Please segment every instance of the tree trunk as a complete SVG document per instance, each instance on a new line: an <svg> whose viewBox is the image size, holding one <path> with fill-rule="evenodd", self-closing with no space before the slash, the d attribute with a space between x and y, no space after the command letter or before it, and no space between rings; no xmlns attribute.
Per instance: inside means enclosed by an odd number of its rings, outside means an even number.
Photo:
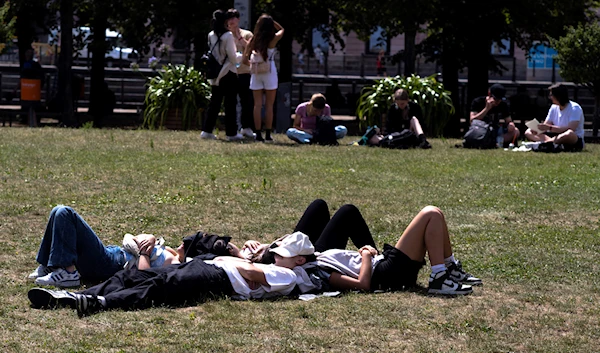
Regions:
<svg viewBox="0 0 600 353"><path fill-rule="evenodd" d="M16 16L17 18L15 26L16 35L18 39L19 67L22 67L24 62L25 53L27 49L31 48L31 44L34 38L34 26L28 13L28 8L24 5L19 11Z"/></svg>
<svg viewBox="0 0 600 353"><path fill-rule="evenodd" d="M60 43L61 47L60 56L58 60L58 94L62 96L62 123L67 126L71 126L75 125L73 99L72 74L73 48L73 37L72 33L73 23L73 5L72 0L61 0L60 5L60 20L61 32Z"/></svg>
<svg viewBox="0 0 600 353"><path fill-rule="evenodd" d="M199 35L195 36L193 40L194 46L194 63L193 65L194 69L200 71L201 67L200 58L203 56L207 41L207 34L203 34L205 35ZM188 61L185 62L188 63Z"/></svg>
<svg viewBox="0 0 600 353"><path fill-rule="evenodd" d="M415 73L416 49L415 51L416 29L409 29L404 33L405 37L404 62L404 75L407 77Z"/></svg>
<svg viewBox="0 0 600 353"><path fill-rule="evenodd" d="M459 137L460 135L461 121L460 120L463 115L462 108L460 103L459 80L458 72L459 70L458 63L456 59L457 55L450 49L448 44L448 49L443 49L442 58L442 75L444 87L447 90L451 92L452 102L455 108L455 114L450 119L444 130L444 135L450 137Z"/></svg>
<svg viewBox="0 0 600 353"><path fill-rule="evenodd" d="M468 82L467 103L469 106L473 99L479 96L486 95L488 90L489 72L489 68L488 64L490 57L490 50L491 44L487 41L475 36L470 38L468 48L468 58L467 62L468 70Z"/></svg>
<svg viewBox="0 0 600 353"><path fill-rule="evenodd" d="M295 2L287 0L279 0L274 2L275 7L274 18L283 27L286 32L279 43L279 49L280 65L278 74L279 82L292 82L292 58L293 26L292 20L293 16L293 6L295 6Z"/></svg>
<svg viewBox="0 0 600 353"><path fill-rule="evenodd" d="M93 116L94 127L102 128L102 119L104 114L103 109L103 98L105 90L105 84L104 80L105 74L105 56L107 48L105 33L108 23L106 14L101 3L97 1L96 6L96 12L91 23L91 31L93 35L93 39L90 45L91 49L92 57L90 93L90 102L89 113Z"/></svg>

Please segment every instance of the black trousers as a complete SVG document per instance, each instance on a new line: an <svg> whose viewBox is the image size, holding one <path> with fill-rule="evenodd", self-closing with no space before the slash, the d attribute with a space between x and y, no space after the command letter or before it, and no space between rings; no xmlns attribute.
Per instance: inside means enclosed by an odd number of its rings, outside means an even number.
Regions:
<svg viewBox="0 0 600 353"><path fill-rule="evenodd" d="M321 199L316 199L307 208L293 231L300 231L308 235L315 248L316 251L321 252L331 249L346 249L349 238L358 249L365 245L369 245L376 248L376 246L367 224L362 215L356 206L349 204L344 205L338 209L331 219L327 203Z"/></svg>
<svg viewBox="0 0 600 353"><path fill-rule="evenodd" d="M220 296L233 293L231 284L225 271L213 265L209 265L199 259L195 259L187 263L143 270L132 269L120 271L104 282L79 293L88 295L105 296L107 309L114 309L119 308L127 310L142 309L154 306L166 305L171 306L191 305L214 296Z"/></svg>
<svg viewBox="0 0 600 353"><path fill-rule="evenodd" d="M230 71L220 79L218 86L211 86L211 91L212 95L210 100L206 117L202 130L206 132L212 133L216 125L218 115L221 109L221 106L224 102L226 135L229 136L235 136L237 133L236 109L237 103L238 81L237 74Z"/></svg>
<svg viewBox="0 0 600 353"><path fill-rule="evenodd" d="M250 84L251 74L238 74L238 93L240 98L241 110L241 127L254 129L253 108L254 104L253 99L253 94L250 88Z"/></svg>

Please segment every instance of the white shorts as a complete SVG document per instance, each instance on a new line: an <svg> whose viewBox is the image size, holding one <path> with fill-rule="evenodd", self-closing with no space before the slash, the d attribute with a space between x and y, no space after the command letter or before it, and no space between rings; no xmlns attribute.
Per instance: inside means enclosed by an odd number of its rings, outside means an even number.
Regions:
<svg viewBox="0 0 600 353"><path fill-rule="evenodd" d="M278 77L275 64L274 62L271 62L271 72L262 74L252 74L250 81L250 90L276 90L278 87Z"/></svg>

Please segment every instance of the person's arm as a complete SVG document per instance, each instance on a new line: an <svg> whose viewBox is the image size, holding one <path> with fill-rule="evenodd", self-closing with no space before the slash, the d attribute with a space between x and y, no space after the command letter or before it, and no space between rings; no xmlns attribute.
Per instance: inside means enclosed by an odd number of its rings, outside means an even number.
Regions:
<svg viewBox="0 0 600 353"><path fill-rule="evenodd" d="M252 53L252 50L254 38L252 38L246 47L243 54L242 60L242 64L249 66L250 64L249 58Z"/></svg>
<svg viewBox="0 0 600 353"><path fill-rule="evenodd" d="M266 279L264 272L259 268L250 263L246 262L236 262L235 265L236 269L239 271L240 275L250 283L253 282L263 285L267 286L269 285Z"/></svg>
<svg viewBox="0 0 600 353"><path fill-rule="evenodd" d="M371 260L373 256L373 251L377 254L376 250L369 246L365 246L359 250L362 260L358 279L353 278L346 275L343 275L337 272L333 272L330 277L330 286L336 289L343 290L361 290L368 291L371 287L371 279L372 275Z"/></svg>
<svg viewBox="0 0 600 353"><path fill-rule="evenodd" d="M485 105L483 109L479 111L473 109L473 107L471 108L470 117L470 121L477 120L483 120L487 114L492 108L493 107L494 99L493 97L487 96L489 97L485 97Z"/></svg>
<svg viewBox="0 0 600 353"><path fill-rule="evenodd" d="M293 113L294 118L293 127L299 130L303 130L301 128L301 118L299 114L295 113L294 115Z"/></svg>
<svg viewBox="0 0 600 353"><path fill-rule="evenodd" d="M325 116L331 116L331 109L329 105L327 104L326 104L324 109L323 110L322 115Z"/></svg>
<svg viewBox="0 0 600 353"><path fill-rule="evenodd" d="M149 251L151 253L156 243L156 239L154 235L150 234L140 234L133 237L134 241L138 244L138 246L140 253Z"/></svg>
<svg viewBox="0 0 600 353"><path fill-rule="evenodd" d="M238 62L237 57L237 51L233 36L233 34L232 33L230 37L228 34L228 37L225 44L226 44L226 51L229 62L235 66Z"/></svg>
<svg viewBox="0 0 600 353"><path fill-rule="evenodd" d="M140 252L140 256L139 256L137 264L137 268L138 270L142 270L147 269L151 267L150 262L150 257L151 251L150 253L146 252Z"/></svg>
<svg viewBox="0 0 600 353"><path fill-rule="evenodd" d="M271 48L275 47L275 46L278 42L283 36L284 34L284 30L283 28L278 22L274 21L274 25L276 32L274 37L272 41L269 43L269 47Z"/></svg>

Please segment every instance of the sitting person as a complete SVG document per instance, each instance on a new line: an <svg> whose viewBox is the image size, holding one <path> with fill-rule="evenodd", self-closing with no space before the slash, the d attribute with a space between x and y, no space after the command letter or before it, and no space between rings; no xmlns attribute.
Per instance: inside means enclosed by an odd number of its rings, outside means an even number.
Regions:
<svg viewBox="0 0 600 353"><path fill-rule="evenodd" d="M497 141L503 141L501 148L510 143L515 143L520 135L519 131L515 126L510 115L510 111L505 97L506 91L504 87L500 84L494 84L489 88L487 96L481 96L474 99L471 104L470 121L477 120L481 120L492 125L498 137Z"/></svg>
<svg viewBox="0 0 600 353"><path fill-rule="evenodd" d="M164 247L152 234L142 234L135 236L127 234L124 239L124 247L112 245L105 246L92 229L78 213L70 207L60 205L53 208L48 221L36 259L39 265L27 278L39 285L47 285L61 287L76 287L80 285L80 277L97 280L104 280L125 267L130 268L134 266L140 269L165 266L179 262L177 251L169 247Z"/></svg>
<svg viewBox="0 0 600 353"><path fill-rule="evenodd" d="M314 93L309 102L304 102L297 106L294 116L294 120L293 127L288 129L286 133L289 138L301 144L305 144L313 142L313 131L316 127L316 121L318 116L331 116L331 107L326 103L326 99L324 95L320 93ZM344 125L335 126L335 134L337 139L343 138L347 133L347 129Z"/></svg>
<svg viewBox="0 0 600 353"><path fill-rule="evenodd" d="M584 146L584 116L581 106L577 103L569 100L567 87L561 84L556 84L549 87L549 93L552 103L544 122L538 125L539 130L543 131L543 133L537 133L529 128L524 134L530 141L539 142L549 142L563 146L565 151L581 151Z"/></svg>
<svg viewBox="0 0 600 353"><path fill-rule="evenodd" d="M55 291L42 288L33 288L27 294L33 308L52 308L62 306L76 309L80 317L109 309L117 309L132 310L164 305L175 306L192 304L215 296L236 295L243 299L260 298L288 295L298 286L300 292L306 292L314 287L310 280L299 266L314 260L314 248L305 234L297 231L285 239L276 249L272 249L275 261L275 265L253 264L248 261L228 256L206 261L197 258L172 266L142 270L135 269L119 272L105 282L80 292Z"/></svg>
<svg viewBox="0 0 600 353"><path fill-rule="evenodd" d="M413 147L419 147L425 149L431 148L431 146L426 139L420 122L423 118L420 106L409 99L408 91L403 89L399 89L394 92L394 102L389 109L387 114L385 117L385 123L383 135L388 135L396 132L400 133L404 130L408 130L414 134L417 138Z"/></svg>
<svg viewBox="0 0 600 353"><path fill-rule="evenodd" d="M431 272L428 291L430 294L451 295L463 295L472 293L472 285L482 284L481 280L467 273L462 269L462 265L454 258L444 215L438 207L428 206L421 210L408 226L394 247L386 244L382 255L373 247L369 245L362 246L359 251L343 250L328 250L318 254L317 259L318 266L330 271L329 287L334 290L398 290L410 288L415 286L419 270L423 266L425 253L428 254L431 265Z"/></svg>

